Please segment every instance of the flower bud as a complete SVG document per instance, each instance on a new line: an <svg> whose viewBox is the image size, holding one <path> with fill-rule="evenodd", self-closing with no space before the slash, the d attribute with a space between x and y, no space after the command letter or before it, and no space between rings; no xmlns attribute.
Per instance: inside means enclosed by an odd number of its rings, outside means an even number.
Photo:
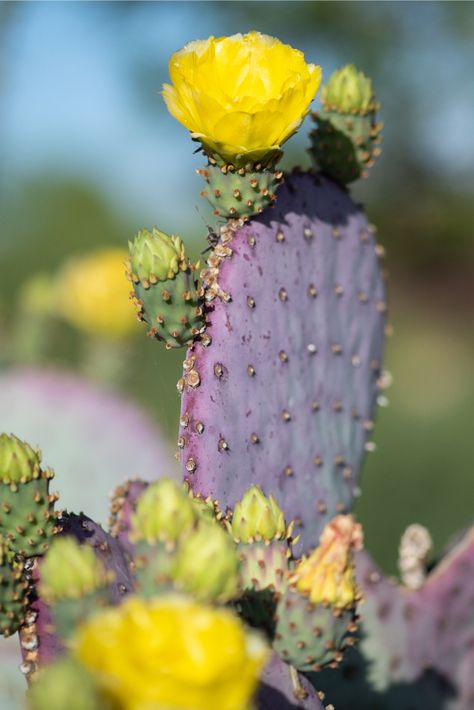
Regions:
<svg viewBox="0 0 474 710"><path fill-rule="evenodd" d="M79 599L92 593L106 586L109 580L109 576L99 559L95 556L93 548L87 545L81 545L72 537L55 537L52 542L41 567L40 593L49 604L67 599Z"/></svg>
<svg viewBox="0 0 474 710"><path fill-rule="evenodd" d="M201 600L206 601L227 601L235 596L238 588L238 559L235 545L229 535L219 526L202 520L198 528L180 544L171 575L177 586Z"/></svg>
<svg viewBox="0 0 474 710"><path fill-rule="evenodd" d="M14 435L8 435L4 433L0 435L0 482L8 484L12 484L25 483L30 480L39 478L41 474L40 463L41 459L39 454L34 451L27 443L22 441Z"/></svg>
<svg viewBox="0 0 474 710"><path fill-rule="evenodd" d="M185 263L184 244L178 236L170 236L154 227L151 232L145 229L140 230L129 245L130 259L132 278L137 284L140 280L143 285L171 279L176 275Z"/></svg>
<svg viewBox="0 0 474 710"><path fill-rule="evenodd" d="M232 535L241 542L247 543L257 539L269 540L286 538L286 530L284 514L272 496L266 497L260 487L253 484L246 492L240 501L235 505L231 528Z"/></svg>
<svg viewBox="0 0 474 710"><path fill-rule="evenodd" d="M371 80L367 77L353 65L347 65L342 68L334 72L325 86L321 89L321 102L326 110L335 110L341 113L349 113L366 114L375 109L374 99Z"/></svg>
<svg viewBox="0 0 474 710"><path fill-rule="evenodd" d="M184 488L170 478L164 478L151 484L139 498L135 513L132 517L132 538L136 541L144 540L151 545L161 541L166 542L175 542L183 533L191 528L196 521L198 513Z"/></svg>
<svg viewBox="0 0 474 710"><path fill-rule="evenodd" d="M355 522L351 515L338 515L329 522L324 528L320 538L320 544L308 558L303 558L298 564L290 581L298 591L309 595L310 601L315 604L319 603L328 604L340 608L352 606L358 595L353 564L353 551L361 549L363 544L363 535L361 525Z"/></svg>

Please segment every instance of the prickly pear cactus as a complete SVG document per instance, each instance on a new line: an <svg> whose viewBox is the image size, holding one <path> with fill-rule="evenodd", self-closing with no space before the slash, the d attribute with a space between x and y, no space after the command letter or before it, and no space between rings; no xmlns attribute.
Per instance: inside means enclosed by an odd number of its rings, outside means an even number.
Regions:
<svg viewBox="0 0 474 710"><path fill-rule="evenodd" d="M284 184L278 189L276 207L243 225L233 224L223 231L220 243L211 256L203 276L207 301L206 312L208 324L204 338L189 349L180 386L183 391L179 442L184 475L193 489L218 499L222 505L232 506L251 482L285 500L285 514L301 537L297 550L306 550L318 537L324 524L336 513L350 508L357 485L364 449L373 424L373 415L382 355L386 304L374 235L362 211L343 189L327 178L297 172L287 176Z"/></svg>

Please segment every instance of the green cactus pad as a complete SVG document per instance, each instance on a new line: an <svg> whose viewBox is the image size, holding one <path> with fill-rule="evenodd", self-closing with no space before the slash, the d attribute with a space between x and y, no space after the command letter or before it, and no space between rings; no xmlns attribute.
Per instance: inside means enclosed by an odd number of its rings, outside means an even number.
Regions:
<svg viewBox="0 0 474 710"><path fill-rule="evenodd" d="M142 229L129 244L130 256L130 270L129 277L133 284L138 317L150 326L148 335L164 342L167 348L180 347L191 344L198 335L205 331L205 320L202 308L203 291L199 288L195 273L197 266L192 264L186 259L182 242L178 237L170 237L154 228L151 232Z"/></svg>
<svg viewBox="0 0 474 710"><path fill-rule="evenodd" d="M0 540L0 633L6 637L16 632L23 623L28 601L28 583L24 576L24 569L23 562L14 559L14 556L5 543Z"/></svg>
<svg viewBox="0 0 474 710"><path fill-rule="evenodd" d="M347 184L367 175L367 169L373 165L375 157L381 152L378 146L382 124L376 122L376 112L379 107L374 98L371 81L351 64L333 73L321 93L322 110L312 115L317 127L311 132L311 145L310 152L321 171L342 184Z"/></svg>
<svg viewBox="0 0 474 710"><path fill-rule="evenodd" d="M113 706L106 698L101 696L90 674L78 662L68 658L59 661L47 667L28 692L28 707L32 710L63 710L67 708L71 710L113 710Z"/></svg>
<svg viewBox="0 0 474 710"><path fill-rule="evenodd" d="M248 544L242 543L238 544L237 549L240 562L240 577L243 594L239 602L239 610L244 619L251 625L265 630L270 638L273 637L275 624L274 618L278 596L285 591L290 556L291 552L288 541L278 541L269 542L257 541Z"/></svg>
<svg viewBox="0 0 474 710"><path fill-rule="evenodd" d="M56 528L56 519L58 514L53 511L58 495L49 493L49 483L55 474L50 470L41 470L41 455L16 437L3 434L0 437L0 535L4 536L13 552L26 557L42 554L47 548Z"/></svg>
<svg viewBox="0 0 474 710"><path fill-rule="evenodd" d="M141 539L136 545L133 561L133 570L136 581L136 587L135 592L140 596L147 598L154 597L162 593L167 593L173 590L173 583L171 577L171 570L176 552L175 546L168 543L158 542L151 544Z"/></svg>
<svg viewBox="0 0 474 710"><path fill-rule="evenodd" d="M270 169L257 170L253 167L249 169L244 168L236 169L232 166L221 166L209 164L208 166L197 171L205 180L208 187L200 193L206 198L214 209L214 214L229 219L245 218L262 212L265 208L274 202L276 188L282 180L283 175L281 171L274 171Z"/></svg>
<svg viewBox="0 0 474 710"><path fill-rule="evenodd" d="M173 581L179 589L191 594L201 600L223 602L230 600L236 596L239 584L239 563L235 544L231 538L220 526L201 520L198 527L191 535L180 542L171 573Z"/></svg>
<svg viewBox="0 0 474 710"><path fill-rule="evenodd" d="M238 544L237 549L241 564L241 579L243 588L258 591L269 588L280 593L285 585L285 577L288 570L288 563L292 552L287 541L281 541L265 542L259 541L247 544L243 543Z"/></svg>
<svg viewBox="0 0 474 710"><path fill-rule="evenodd" d="M356 630L354 609L338 609L320 604L314 605L307 598L289 586L279 600L276 611L276 622L273 646L282 659L302 672L317 671L326 666L336 667L342 658L342 653L345 646L350 644L348 634Z"/></svg>

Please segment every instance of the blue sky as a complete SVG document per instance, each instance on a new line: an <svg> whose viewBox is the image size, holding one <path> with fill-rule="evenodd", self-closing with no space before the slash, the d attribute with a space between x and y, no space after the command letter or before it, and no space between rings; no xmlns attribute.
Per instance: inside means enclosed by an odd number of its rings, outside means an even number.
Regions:
<svg viewBox="0 0 474 710"><path fill-rule="evenodd" d="M193 173L203 159L192 155L193 147L185 131L167 113L158 91L167 79L166 61L171 53L191 39L250 29L230 26L231 20L212 3L145 3L131 12L124 8L112 13L100 3L37 2L19 3L7 39L4 55L4 98L1 109L4 173L12 183L31 174L51 172L83 176L97 183L110 198L126 206L143 223L157 222L169 231L185 230L196 217L194 205L198 203L199 179ZM405 7L405 47L397 49L388 42L381 73L397 70L398 81L408 83L416 100L420 152L433 164L433 169L447 171L455 180L470 173L474 151L473 111L474 95L467 45L453 45L440 30L440 20L435 9L422 14L411 4L397 3ZM322 64L326 74L344 57L343 48L300 43L309 60ZM135 71L154 65L156 73L146 85L147 97L134 90ZM386 96L382 95L390 121L396 120L397 112L404 110L395 96ZM283 40L297 43L296 33L289 25ZM295 138L303 156L304 135ZM278 11L280 3L267 3ZM195 193L195 201L183 198Z"/></svg>

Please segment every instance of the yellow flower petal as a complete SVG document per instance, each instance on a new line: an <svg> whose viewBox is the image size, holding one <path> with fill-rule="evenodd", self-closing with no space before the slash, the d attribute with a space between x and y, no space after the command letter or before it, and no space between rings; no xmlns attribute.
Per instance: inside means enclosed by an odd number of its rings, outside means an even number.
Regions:
<svg viewBox="0 0 474 710"><path fill-rule="evenodd" d="M308 558L303 558L298 564L292 577L291 581L301 593L308 593L312 603L327 603L340 608L352 605L357 597L357 590L352 555L353 551L362 548L363 538L361 525L355 522L351 515L338 515L325 526L320 538L320 544Z"/></svg>
<svg viewBox="0 0 474 710"><path fill-rule="evenodd" d="M299 127L321 82L321 67L306 63L302 52L282 43L277 39L253 31L245 35L237 34L229 37L211 38L189 43L181 50L172 55L169 65L171 84L164 84L163 96L170 113L201 141L208 151L215 151L226 159L243 154L277 149ZM219 150L225 150L224 156Z"/></svg>
<svg viewBox="0 0 474 710"><path fill-rule="evenodd" d="M160 707L169 710L208 710L213 707L222 710L247 710L256 687L261 670L267 658L267 646L256 633L246 631L238 618L229 611L210 607L175 595L170 595L151 600L129 598L121 606L101 612L87 622L78 632L74 652L80 661L94 676L102 689L116 699L123 710L155 710Z"/></svg>

